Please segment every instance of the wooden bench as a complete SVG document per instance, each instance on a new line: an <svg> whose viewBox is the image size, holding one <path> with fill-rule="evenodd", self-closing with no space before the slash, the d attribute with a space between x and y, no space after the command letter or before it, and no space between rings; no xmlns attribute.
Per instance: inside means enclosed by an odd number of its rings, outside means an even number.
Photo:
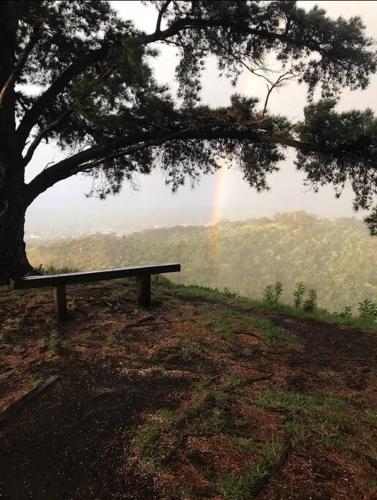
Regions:
<svg viewBox="0 0 377 500"><path fill-rule="evenodd" d="M151 275L156 274L176 272L180 272L181 269L180 264L162 264L153 266L144 266L86 272L79 272L63 274L36 276L28 276L11 280L11 288L16 290L45 287L54 287L54 294L55 310L58 321L63 321L68 318L66 302L66 294L65 285L72 284L129 277L137 277L137 287L138 301L141 305L149 307L151 299Z"/></svg>

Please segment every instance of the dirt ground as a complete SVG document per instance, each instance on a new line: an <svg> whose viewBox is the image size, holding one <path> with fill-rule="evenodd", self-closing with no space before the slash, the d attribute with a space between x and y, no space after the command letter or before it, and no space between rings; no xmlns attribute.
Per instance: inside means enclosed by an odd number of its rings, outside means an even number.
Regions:
<svg viewBox="0 0 377 500"><path fill-rule="evenodd" d="M301 319L282 314L252 310L246 306L184 295L155 285L153 305L148 311L137 306L134 285L113 282L68 287L70 320L59 326L54 320L51 290L10 292L6 287L0 288L0 499L11 499L252 499L377 499L377 332L359 330ZM38 392L46 380L54 380L45 390ZM22 398L35 388L36 394L28 400Z"/></svg>

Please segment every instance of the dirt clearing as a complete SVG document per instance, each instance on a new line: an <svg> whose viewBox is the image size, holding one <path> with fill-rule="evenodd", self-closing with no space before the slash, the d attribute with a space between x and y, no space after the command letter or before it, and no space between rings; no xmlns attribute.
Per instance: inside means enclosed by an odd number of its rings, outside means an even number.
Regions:
<svg viewBox="0 0 377 500"><path fill-rule="evenodd" d="M0 289L0 410L6 415L23 396L52 376L57 377L51 385L0 420L0 499L88 499L93 498L150 499L372 499L377 498L377 332L364 331L300 319L277 313L262 313L240 305L200 298L193 300L154 285L154 306L148 311L136 306L134 284L113 283L68 287L70 321L59 326L54 322L51 290L12 292L5 288Z"/></svg>

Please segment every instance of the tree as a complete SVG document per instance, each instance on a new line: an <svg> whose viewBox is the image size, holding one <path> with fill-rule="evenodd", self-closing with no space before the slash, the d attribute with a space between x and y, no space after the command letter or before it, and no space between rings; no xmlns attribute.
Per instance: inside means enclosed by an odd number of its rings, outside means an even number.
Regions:
<svg viewBox="0 0 377 500"><path fill-rule="evenodd" d="M371 73L376 72L376 54L359 18L330 20L318 6L307 12L297 7L294 1L261 2L257 1L153 1L157 10L155 32L147 34L137 29L132 22L120 20L106 1L40 1L3 1L0 6L0 276L3 280L32 271L25 254L24 235L25 211L38 195L61 180L84 171L98 180L96 194L102 197L118 191L122 183L136 172L149 173L157 164L166 170L168 181L175 190L187 177L194 179L217 168L219 156L238 162L247 181L258 189L266 188L266 174L277 169L287 147L297 148L297 166L307 173L308 180L316 185L333 183L339 191L349 180L355 192L355 206L373 210L368 220L372 232L377 232L377 210L374 206L376 193L377 121L371 110L340 113L336 112L336 101L342 88L365 88ZM200 78L205 58L211 54L217 57L220 71L234 82L244 68L269 80L269 91L264 103L234 95L228 107L212 109L199 102ZM271 91L293 76L308 86L308 102L303 123L293 124L283 117L271 115L268 111L268 98ZM174 45L180 56L176 71L179 88L178 101L172 98L168 89L158 84L153 78L149 63L156 54L156 42ZM67 153L66 158L45 168L29 184L24 182L25 170L42 141L53 141ZM268 53L274 53L284 69L277 81L271 81L263 60ZM316 89L322 97L317 103L312 100ZM29 92L31 84L37 92Z"/></svg>

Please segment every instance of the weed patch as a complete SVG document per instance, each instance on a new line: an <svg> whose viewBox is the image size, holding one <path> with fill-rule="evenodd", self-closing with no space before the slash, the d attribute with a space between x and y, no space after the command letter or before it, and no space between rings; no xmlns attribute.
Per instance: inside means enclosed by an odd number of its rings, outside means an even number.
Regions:
<svg viewBox="0 0 377 500"><path fill-rule="evenodd" d="M48 352L52 354L59 354L64 346L66 342L57 330L53 329L50 333L45 336L43 350Z"/></svg>

